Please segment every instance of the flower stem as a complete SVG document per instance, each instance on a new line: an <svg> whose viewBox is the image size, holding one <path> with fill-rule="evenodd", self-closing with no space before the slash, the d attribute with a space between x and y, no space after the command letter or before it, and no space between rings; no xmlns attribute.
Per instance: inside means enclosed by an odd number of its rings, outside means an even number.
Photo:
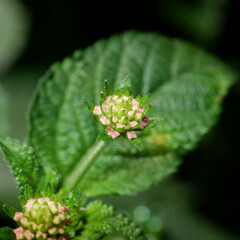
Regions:
<svg viewBox="0 0 240 240"><path fill-rule="evenodd" d="M91 166L102 151L106 145L106 142L102 141L97 141L92 147L88 149L88 150L85 154L77 164L72 171L65 179L62 186L67 187L71 190L75 188L80 181L85 175Z"/></svg>

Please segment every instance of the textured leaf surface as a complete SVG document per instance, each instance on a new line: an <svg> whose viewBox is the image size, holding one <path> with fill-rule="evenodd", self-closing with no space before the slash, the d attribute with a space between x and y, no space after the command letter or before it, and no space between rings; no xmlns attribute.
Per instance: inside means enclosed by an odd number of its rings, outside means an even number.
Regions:
<svg viewBox="0 0 240 240"><path fill-rule="evenodd" d="M0 137L0 147L5 157L5 159L8 163L14 175L17 186L19 187L20 193L23 193L25 184L30 184L33 188L37 188L38 182L40 185L40 177L42 173L42 169L40 167L38 160L35 155L32 148L27 146L28 145L23 144L18 141L13 139Z"/></svg>
<svg viewBox="0 0 240 240"><path fill-rule="evenodd" d="M16 238L14 233L12 229L7 227L2 227L4 228L0 228L0 240L15 240Z"/></svg>
<svg viewBox="0 0 240 240"><path fill-rule="evenodd" d="M145 238L142 231L138 225L130 220L125 214L120 214L116 213L113 207L104 204L99 201L94 201L89 204L86 209L85 212L86 223L83 230L79 235L81 236L74 238L80 240L87 240L85 239L97 240L101 239L111 233L118 233L127 238L127 239L138 240L145 240Z"/></svg>
<svg viewBox="0 0 240 240"><path fill-rule="evenodd" d="M118 139L108 146L79 184L80 189L87 195L122 194L131 194L145 189L176 170L179 163L178 156L188 150L194 147L201 138L214 124L220 111L220 103L234 79L234 74L213 57L201 50L187 43L150 33L128 32L99 42L82 52L76 52L74 56L54 65L42 79L31 108L30 117L30 142L45 164L56 169L65 176L71 171L84 154L94 143L100 128L93 118L82 100L83 96L88 101L98 104L100 99L100 92L104 86L104 80L108 78L108 83L112 89L119 87L121 80L128 76L132 81L133 96L151 93L149 102L152 106L150 113L151 117L160 118L155 128L144 131L140 139L144 146L143 150L122 139Z"/></svg>

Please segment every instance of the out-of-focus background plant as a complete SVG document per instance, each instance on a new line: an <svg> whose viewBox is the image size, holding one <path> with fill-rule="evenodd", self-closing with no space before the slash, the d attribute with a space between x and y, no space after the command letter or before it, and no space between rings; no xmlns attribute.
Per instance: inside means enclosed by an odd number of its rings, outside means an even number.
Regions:
<svg viewBox="0 0 240 240"><path fill-rule="evenodd" d="M237 1L223 0L153 0L130 6L126 0L106 6L102 2L93 4L87 2L60 0L56 1L38 0L0 0L0 134L7 135L20 139L25 139L27 133L25 117L29 101L36 87L39 78L52 63L72 53L76 48L84 48L99 39L130 29L154 31L193 42L215 53L237 71L240 65L240 49L239 42L240 38L236 33L236 25L239 21ZM231 90L229 96L224 100L223 113L218 124L214 128L200 143L198 148L184 157L184 161L177 174L149 190L136 196L120 198L116 197L106 198L104 200L117 206L119 210L127 211L134 219L140 223L148 234L148 240L182 240L219 239L224 240L239 239L240 233L238 220L240 213L239 203L240 199L239 185L240 155L238 148L239 142L239 121L238 106L240 95L238 82ZM0 163L0 205L8 203L18 207L17 190L11 175L1 158ZM1 226L13 224L7 216L0 210L0 222ZM122 240L117 235L106 238Z"/></svg>

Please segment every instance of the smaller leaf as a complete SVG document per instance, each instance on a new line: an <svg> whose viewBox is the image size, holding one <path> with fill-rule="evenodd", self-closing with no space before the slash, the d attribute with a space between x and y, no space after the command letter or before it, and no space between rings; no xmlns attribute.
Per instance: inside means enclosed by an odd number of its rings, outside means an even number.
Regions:
<svg viewBox="0 0 240 240"><path fill-rule="evenodd" d="M123 79L120 85L120 94L125 95L125 94L129 94L130 97L132 90L132 83L128 75L127 77L124 78L126 79Z"/></svg>
<svg viewBox="0 0 240 240"><path fill-rule="evenodd" d="M158 121L158 119L151 119L150 117L149 122L149 124L143 129L150 129L155 127Z"/></svg>
<svg viewBox="0 0 240 240"><path fill-rule="evenodd" d="M99 201L94 201L89 204L83 212L85 219L85 223L84 228L81 232L80 236L77 236L73 239L84 240L89 239L94 240L98 240L104 238L107 234L114 233L118 233L122 235L128 239L137 240L146 240L142 231L138 225L129 219L127 215L117 213L113 207L105 204Z"/></svg>
<svg viewBox="0 0 240 240"><path fill-rule="evenodd" d="M78 201L80 194L79 195L78 191L74 190L76 191L73 191L69 193L68 194L63 200L66 205L70 208Z"/></svg>
<svg viewBox="0 0 240 240"><path fill-rule="evenodd" d="M45 196L50 197L53 195L53 188L51 184L49 182L46 186L45 191Z"/></svg>
<svg viewBox="0 0 240 240"><path fill-rule="evenodd" d="M151 108L151 105L149 105L145 108L144 113L146 115L147 115Z"/></svg>
<svg viewBox="0 0 240 240"><path fill-rule="evenodd" d="M111 96L112 94L112 92L108 84L108 82L106 79L104 82L104 89L106 96Z"/></svg>
<svg viewBox="0 0 240 240"><path fill-rule="evenodd" d="M15 208L8 204L4 204L3 206L3 210L7 213L6 214L12 218L14 218L15 214L17 211Z"/></svg>
<svg viewBox="0 0 240 240"><path fill-rule="evenodd" d="M16 236L11 228L7 227L2 227L4 228L0 228L0 240L15 240L16 238Z"/></svg>
<svg viewBox="0 0 240 240"><path fill-rule="evenodd" d="M143 146L141 142L136 138L134 139L130 139L131 143L137 146L142 148Z"/></svg>
<svg viewBox="0 0 240 240"><path fill-rule="evenodd" d="M86 105L91 112L93 112L94 108L94 104L93 104L89 102L87 102L83 97L83 100Z"/></svg>
<svg viewBox="0 0 240 240"><path fill-rule="evenodd" d="M101 100L104 101L106 100L106 96L103 94L105 93L101 91L100 93L101 97Z"/></svg>
<svg viewBox="0 0 240 240"><path fill-rule="evenodd" d="M34 197L34 195L32 187L28 184L27 183L24 187L24 195L27 200Z"/></svg>
<svg viewBox="0 0 240 240"><path fill-rule="evenodd" d="M20 201L22 206L24 206L27 202L27 200L24 195L20 195L19 198Z"/></svg>
<svg viewBox="0 0 240 240"><path fill-rule="evenodd" d="M149 99L151 95L150 93L142 97L140 101L142 105L146 104Z"/></svg>
<svg viewBox="0 0 240 240"><path fill-rule="evenodd" d="M100 131L98 137L97 135L97 140L100 141L112 141L113 140L111 136L107 135L108 134L104 131Z"/></svg>
<svg viewBox="0 0 240 240"><path fill-rule="evenodd" d="M0 136L0 147L5 157L6 162L8 163L12 171L16 181L16 183L19 188L21 195L24 191L25 184L30 184L35 190L39 186L40 188L44 177L44 172L42 167L40 164L39 160L36 155L33 148L16 140L9 138L5 138Z"/></svg>

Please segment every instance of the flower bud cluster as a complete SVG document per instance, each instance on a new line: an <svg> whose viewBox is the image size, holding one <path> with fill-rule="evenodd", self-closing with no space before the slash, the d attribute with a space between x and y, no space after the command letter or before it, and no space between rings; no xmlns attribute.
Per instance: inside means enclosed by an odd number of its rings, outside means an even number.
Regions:
<svg viewBox="0 0 240 240"><path fill-rule="evenodd" d="M99 105L94 107L93 113L101 124L106 127L107 134L114 139L118 137L122 134L126 134L128 139L132 139L137 138L137 133L133 130L143 130L148 124L148 118L145 116L148 110L143 108L140 100L135 99L130 96L120 95L114 94L116 95L109 96Z"/></svg>
<svg viewBox="0 0 240 240"><path fill-rule="evenodd" d="M37 239L44 240L42 239L53 240L67 240L69 236L65 235L66 227L70 221L70 215L67 215L68 208L67 207L53 201L46 197L47 198L30 199L23 208L23 212L15 212L14 220L21 226L18 228L14 229L15 234L17 240L21 240L25 239L28 240Z"/></svg>

